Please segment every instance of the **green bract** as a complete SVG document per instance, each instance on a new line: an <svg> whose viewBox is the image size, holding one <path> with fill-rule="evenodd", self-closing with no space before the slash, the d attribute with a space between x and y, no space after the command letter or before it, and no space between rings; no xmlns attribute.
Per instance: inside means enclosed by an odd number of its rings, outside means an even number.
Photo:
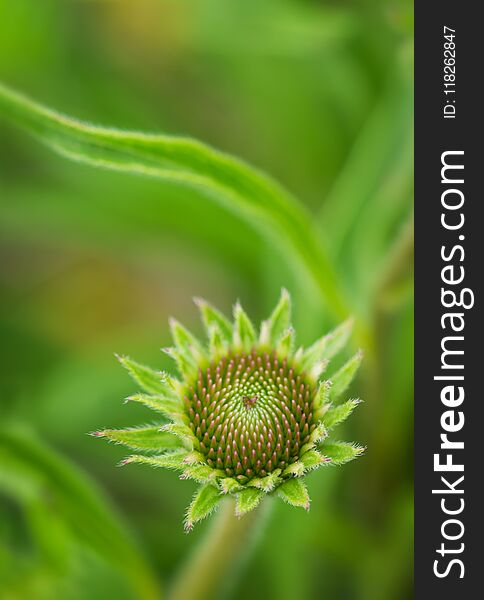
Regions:
<svg viewBox="0 0 484 600"><path fill-rule="evenodd" d="M283 289L278 305L257 332L239 303L235 304L233 324L204 300L196 299L208 336L208 344L203 344L174 319L170 324L175 347L164 349L176 362L181 379L148 369L126 357L118 357L144 392L131 396L129 400L140 402L163 415L165 422L147 427L100 431L93 434L138 450L157 453L130 455L121 464L138 462L181 471L181 479L193 479L201 484L187 512L185 524L187 530L212 512L226 494L236 496L236 514L240 516L254 509L266 494L276 494L289 504L309 508L309 496L302 478L306 473L323 465L344 463L361 454L364 448L353 444L328 441L328 432L350 415L360 400L352 400L336 405L332 404L346 389L356 373L361 360L361 352L357 354L329 379L323 378L328 362L345 344L351 331L351 321L346 322L308 348L295 351L289 294Z"/></svg>

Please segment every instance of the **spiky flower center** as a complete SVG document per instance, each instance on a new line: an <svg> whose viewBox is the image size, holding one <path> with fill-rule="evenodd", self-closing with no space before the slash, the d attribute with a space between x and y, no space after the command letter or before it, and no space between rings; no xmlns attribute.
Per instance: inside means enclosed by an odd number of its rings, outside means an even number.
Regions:
<svg viewBox="0 0 484 600"><path fill-rule="evenodd" d="M262 352L254 349L250 354L230 354L203 370L199 370L197 381L190 387L185 399L192 430L200 442L200 447L209 465L239 479L242 483L256 476L264 476L277 469L281 469L298 460L301 449L309 440L309 435L315 427L312 410L315 388L292 365L286 358L280 360L275 353Z"/></svg>

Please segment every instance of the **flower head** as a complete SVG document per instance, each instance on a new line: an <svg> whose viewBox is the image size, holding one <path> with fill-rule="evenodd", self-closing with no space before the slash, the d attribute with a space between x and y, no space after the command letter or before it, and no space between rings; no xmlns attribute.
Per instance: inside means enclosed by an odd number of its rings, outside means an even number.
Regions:
<svg viewBox="0 0 484 600"><path fill-rule="evenodd" d="M152 370L125 357L117 357L144 392L128 397L162 414L164 420L156 425L119 430L103 430L92 434L146 452L129 456L121 464L142 463L179 470L183 479L192 478L201 484L187 512L185 524L187 529L213 511L224 495L235 495L236 512L239 517L255 508L266 494L276 494L291 505L309 508L309 496L302 478L307 472L324 465L342 464L361 454L363 448L353 444L330 441L329 431L348 416L360 401L352 399L335 405L335 400L347 389L362 359L360 351L328 379L323 377L329 361L347 342L351 329L351 321L346 322L307 348L294 349L295 334L291 324L291 306L289 294L283 289L278 305L257 332L239 303L235 304L233 324L205 301L196 298L208 336L208 344L203 344L174 319L170 324L175 347L164 349L176 362L180 378Z"/></svg>

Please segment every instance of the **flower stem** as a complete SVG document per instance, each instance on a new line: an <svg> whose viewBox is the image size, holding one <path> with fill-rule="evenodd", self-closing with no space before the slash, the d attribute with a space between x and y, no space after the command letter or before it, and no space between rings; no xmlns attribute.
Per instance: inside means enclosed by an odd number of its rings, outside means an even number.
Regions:
<svg viewBox="0 0 484 600"><path fill-rule="evenodd" d="M272 503L271 498L266 498L258 508L240 518L234 515L235 501L231 498L227 498L221 505L220 509L206 536L195 550L175 579L168 595L169 600L214 600L221 597L225 594L251 553L262 530Z"/></svg>

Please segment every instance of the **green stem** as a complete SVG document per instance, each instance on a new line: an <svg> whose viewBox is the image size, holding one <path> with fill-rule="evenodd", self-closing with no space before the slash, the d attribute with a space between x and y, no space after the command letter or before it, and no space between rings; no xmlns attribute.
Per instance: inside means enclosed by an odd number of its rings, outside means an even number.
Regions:
<svg viewBox="0 0 484 600"><path fill-rule="evenodd" d="M240 518L236 517L234 513L235 503L234 499L226 499L222 504L218 513L204 539L191 556L174 581L168 596L168 600L213 600L222 596L233 581L235 576L249 556L262 530L272 503L271 499L266 498L258 508Z"/></svg>

